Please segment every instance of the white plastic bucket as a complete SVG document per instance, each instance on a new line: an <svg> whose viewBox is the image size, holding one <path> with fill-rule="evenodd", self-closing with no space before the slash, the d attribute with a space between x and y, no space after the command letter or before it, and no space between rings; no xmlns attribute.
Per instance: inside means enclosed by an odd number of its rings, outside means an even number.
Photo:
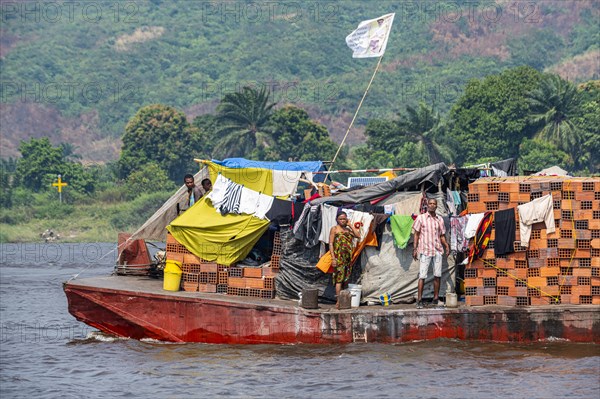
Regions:
<svg viewBox="0 0 600 399"><path fill-rule="evenodd" d="M361 285L353 284L349 284L348 287L349 292L350 290L351 298L351 307L359 307L361 298L362 287Z"/></svg>
<svg viewBox="0 0 600 399"><path fill-rule="evenodd" d="M452 308L456 308L458 306L457 301L457 294L455 293L446 293L446 307Z"/></svg>

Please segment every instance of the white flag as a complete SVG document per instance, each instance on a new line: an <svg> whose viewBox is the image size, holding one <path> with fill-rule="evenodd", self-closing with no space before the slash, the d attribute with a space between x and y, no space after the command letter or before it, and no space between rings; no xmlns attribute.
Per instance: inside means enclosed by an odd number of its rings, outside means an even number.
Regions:
<svg viewBox="0 0 600 399"><path fill-rule="evenodd" d="M356 30L346 37L346 43L353 52L353 58L359 58L378 57L384 54L395 14L391 13L380 17L376 19L362 21Z"/></svg>

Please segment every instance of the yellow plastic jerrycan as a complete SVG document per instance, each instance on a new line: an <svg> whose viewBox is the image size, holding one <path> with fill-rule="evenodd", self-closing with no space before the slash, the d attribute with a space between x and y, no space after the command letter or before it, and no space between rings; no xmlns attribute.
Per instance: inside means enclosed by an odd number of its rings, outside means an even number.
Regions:
<svg viewBox="0 0 600 399"><path fill-rule="evenodd" d="M164 276L163 289L170 291L179 291L180 287L181 278L182 272L181 267L182 263L178 261L171 260L167 260L166 265L164 271Z"/></svg>

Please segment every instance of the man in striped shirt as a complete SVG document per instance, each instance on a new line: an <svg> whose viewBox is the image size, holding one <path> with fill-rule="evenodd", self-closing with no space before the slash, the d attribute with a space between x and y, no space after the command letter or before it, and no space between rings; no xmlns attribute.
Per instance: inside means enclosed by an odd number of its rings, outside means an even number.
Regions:
<svg viewBox="0 0 600 399"><path fill-rule="evenodd" d="M437 199L429 199L427 205L427 213L422 214L417 217L413 226L414 236L414 243L413 258L420 261L420 268L418 286L417 309L423 308L422 297L424 282L427 277L429 266L433 262L434 288L434 293L433 304L437 306L442 270L442 256L444 252L443 245L447 256L450 252L448 244L445 238L445 228L443 220L440 216L436 215L437 203Z"/></svg>

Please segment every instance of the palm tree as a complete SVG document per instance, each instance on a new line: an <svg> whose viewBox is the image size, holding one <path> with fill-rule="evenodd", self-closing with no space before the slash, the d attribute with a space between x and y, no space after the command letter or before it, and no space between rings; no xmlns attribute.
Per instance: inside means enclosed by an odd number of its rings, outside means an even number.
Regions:
<svg viewBox="0 0 600 399"><path fill-rule="evenodd" d="M83 157L80 155L75 153L75 152L79 147L67 142L62 142L59 146L61 149L63 154L63 158L68 161L77 160L81 159Z"/></svg>
<svg viewBox="0 0 600 399"><path fill-rule="evenodd" d="M433 107L429 108L425 103L421 102L416 109L411 106L406 107L407 115L400 115L398 122L400 129L408 139L417 142L421 150L427 153L430 163L435 163L452 160L451 144L448 138L444 135L446 128L439 114L434 111Z"/></svg>
<svg viewBox="0 0 600 399"><path fill-rule="evenodd" d="M582 98L575 85L561 78L557 75L545 75L538 88L529 93L526 97L530 105L530 121L536 128L534 137L550 141L571 154L576 149L581 140L581 132L574 123L578 113Z"/></svg>
<svg viewBox="0 0 600 399"><path fill-rule="evenodd" d="M223 136L215 148L217 154L226 156L237 155L247 155L257 147L268 148L272 142L271 132L269 124L272 109L277 103L269 103L270 92L264 87L258 90L245 86L241 91L226 94L218 106L216 118L218 123L217 134Z"/></svg>

